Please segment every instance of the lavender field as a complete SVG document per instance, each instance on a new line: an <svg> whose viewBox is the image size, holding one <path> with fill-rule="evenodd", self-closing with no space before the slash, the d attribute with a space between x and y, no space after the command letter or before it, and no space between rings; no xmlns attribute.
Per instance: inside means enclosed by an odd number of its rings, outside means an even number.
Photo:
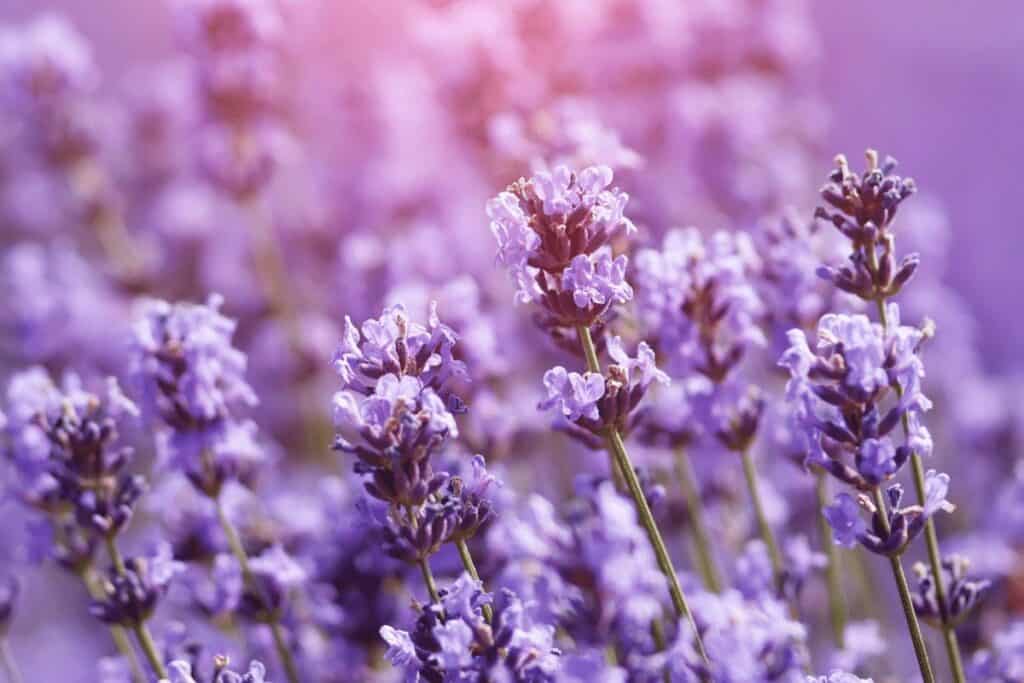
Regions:
<svg viewBox="0 0 1024 683"><path fill-rule="evenodd" d="M980 8L915 2L840 6L799 0L174 0L140 3L11 0L0 24L0 683L1024 683L1024 344L1018 163L1024 148L1023 12L1007 1Z"/></svg>

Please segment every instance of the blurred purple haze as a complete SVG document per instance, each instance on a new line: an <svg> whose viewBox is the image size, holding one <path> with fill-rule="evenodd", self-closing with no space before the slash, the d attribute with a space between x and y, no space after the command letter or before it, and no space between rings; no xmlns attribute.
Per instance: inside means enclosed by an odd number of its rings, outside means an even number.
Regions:
<svg viewBox="0 0 1024 683"><path fill-rule="evenodd" d="M1018 231L1024 222L1024 203L1015 200L1019 192L1018 161L1024 157L1024 60L1024 7L1016 0L992 0L981 7L972 3L907 0L903 2L812 3L824 47L819 84L832 110L827 149L855 156L868 145L894 154L930 197L939 199L950 216L952 231L950 282L970 303L979 326L978 345L990 371L1024 371L1024 360L1017 349L1024 341L1024 317L1010 314L1019 306L1016 294L1024 289L1024 268L1017 267L1024 242ZM102 70L113 83L135 66L165 57L172 48L170 11L165 3L139 4L120 0L50 0L45 7L64 12L91 42ZM395 0L377 0L369 3L321 3L323 19L304 49L350 62L366 58L376 44L387 43L390 8L400 3ZM7 0L0 9L0 21L26 20L41 10L38 0ZM821 169L827 168L830 160L822 158Z"/></svg>

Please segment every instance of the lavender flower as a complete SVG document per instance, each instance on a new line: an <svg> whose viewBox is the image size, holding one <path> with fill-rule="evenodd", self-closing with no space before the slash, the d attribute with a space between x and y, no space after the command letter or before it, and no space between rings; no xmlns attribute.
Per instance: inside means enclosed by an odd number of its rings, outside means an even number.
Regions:
<svg viewBox="0 0 1024 683"><path fill-rule="evenodd" d="M385 310L380 319L366 321L361 332L347 319L345 339L335 356L334 365L342 379L343 387L334 397L335 423L340 432L335 444L337 450L352 453L359 457L356 472L372 475L366 486L371 495L397 505L419 506L445 482L445 476L433 474L429 457L447 438L458 436L458 429L450 409L461 410L461 401L446 389L447 381L463 372L463 364L451 357L456 335L440 322L432 310L429 329L408 322L403 307L397 306ZM350 441L344 434L358 435L359 442Z"/></svg>
<svg viewBox="0 0 1024 683"><path fill-rule="evenodd" d="M668 665L674 678L683 681L698 680L701 675L716 681L729 681L800 680L806 656L804 645L806 638L806 627L787 618L782 604L770 598L748 602L736 591L729 590L721 594L701 593L694 596L694 606L711 663L709 668L699 664L685 641L678 641L671 647Z"/></svg>
<svg viewBox="0 0 1024 683"><path fill-rule="evenodd" d="M626 434L633 425L631 418L652 383L669 384L668 376L657 367L653 350L644 342L639 343L635 357L628 354L619 336L607 339L607 350L612 362L605 370L606 375L592 372L581 374L567 371L560 365L545 372L544 383L549 396L537 406L544 411L555 407L569 423L570 432L588 444L594 441L590 435L600 436L608 429L613 427Z"/></svg>
<svg viewBox="0 0 1024 683"><path fill-rule="evenodd" d="M610 304L622 304L632 300L633 290L625 278L625 273L628 262L627 256L619 256L613 260L611 254L605 250L601 250L592 257L582 254L574 257L568 268L563 272L562 287L564 291L571 293L574 304L580 309L585 310Z"/></svg>
<svg viewBox="0 0 1024 683"><path fill-rule="evenodd" d="M842 493L838 495L834 504L825 508L823 512L833 530L835 542L850 548L859 543L872 552L892 557L900 556L909 545L922 531L926 522L939 510L951 511L954 507L943 498L934 498L933 505L923 508L917 505L900 507L904 491L898 483L889 487L886 492L888 511L882 510L866 495L861 494L856 501L848 494ZM870 527L860 517L860 507L872 516L872 523Z"/></svg>
<svg viewBox="0 0 1024 683"><path fill-rule="evenodd" d="M599 417L598 402L605 393L605 379L602 374L589 372L584 374L569 372L562 366L557 366L544 373L544 384L548 392L548 398L540 403L538 407L545 411L555 406L568 419L574 421L584 418L596 421Z"/></svg>
<svg viewBox="0 0 1024 683"><path fill-rule="evenodd" d="M632 233L636 228L623 212L629 196L617 189L609 189L614 175L609 167L593 166L576 173L562 165L549 172L539 172L529 180L521 179L487 203L492 232L498 243L498 261L508 268L517 286L516 300L521 303L539 301L546 311L545 325L552 328L594 324L607 316L613 303L623 303L632 298L632 289L624 277L628 260L624 255L614 258L605 247L618 232Z"/></svg>
<svg viewBox="0 0 1024 683"><path fill-rule="evenodd" d="M757 322L763 311L763 302L754 287L752 278L758 263L755 248L746 235L718 232L706 239L696 228L669 231L660 249L641 249L636 256L636 281L638 292L638 309L643 323L657 341L658 350L666 357L669 374L679 378L698 372L720 383L737 365L749 348L765 344L765 337Z"/></svg>
<svg viewBox="0 0 1024 683"><path fill-rule="evenodd" d="M766 544L759 539L748 542L743 553L736 559L734 586L748 599L755 599L766 596L782 597L788 600L797 600L806 582L815 573L823 569L828 564L825 555L812 550L805 536L801 534L787 538L783 550L784 565L781 586L776 586L771 559Z"/></svg>
<svg viewBox="0 0 1024 683"><path fill-rule="evenodd" d="M305 582L307 575L305 570L279 546L274 546L249 560L250 584L242 595L239 609L242 614L251 618L260 619L276 618L267 615L279 615L285 607L290 593Z"/></svg>
<svg viewBox="0 0 1024 683"><path fill-rule="evenodd" d="M102 587L103 597L94 602L90 610L95 617L106 623L132 627L141 625L152 615L160 599L166 592L173 577L182 571L185 566L171 558L169 546L161 545L152 556L131 557L124 561L124 567L111 569Z"/></svg>
<svg viewBox="0 0 1024 683"><path fill-rule="evenodd" d="M282 10L276 0L192 0L180 4L180 33L195 62L196 88L207 120L201 131L200 164L215 187L240 200L248 199L265 190L280 160L283 134L279 123L285 89L285 62L280 43L285 31Z"/></svg>
<svg viewBox="0 0 1024 683"><path fill-rule="evenodd" d="M456 542L466 541L475 536L480 529L495 516L494 505L491 499L492 489L502 486L501 482L486 469L485 461L482 455L474 455L472 460L468 476L451 476L440 491L436 502L444 509L446 514L452 521L452 529L447 540Z"/></svg>
<svg viewBox="0 0 1024 683"><path fill-rule="evenodd" d="M265 456L254 440L255 426L239 419L238 412L255 404L258 400L245 378L246 356L231 344L236 323L219 313L222 298L213 295L205 305L148 300L141 303L134 326L132 376L139 389L147 415L162 422L165 429L165 457L168 465L184 472L198 489L215 498L226 479L249 476Z"/></svg>
<svg viewBox="0 0 1024 683"><path fill-rule="evenodd" d="M921 563L915 564L913 568L918 581L917 591L913 596L915 610L920 618L934 624L950 623L955 625L963 622L980 601L991 584L988 580L969 579L967 573L970 564L968 558L958 555L951 555L942 562L945 605L940 604L933 577L929 569Z"/></svg>
<svg viewBox="0 0 1024 683"><path fill-rule="evenodd" d="M426 680L469 680L502 678L511 680L552 681L557 665L557 652L553 645L554 627L534 623L527 615L520 601L510 592L504 591L494 599L467 575L463 575L451 588L442 593L442 605L431 605L422 611L411 634L385 625L381 629L381 636L388 645L388 659L394 665L403 669L410 676ZM490 624L484 619L482 609L484 604L493 604L494 615Z"/></svg>
<svg viewBox="0 0 1024 683"><path fill-rule="evenodd" d="M130 447L117 446L119 425L139 414L137 408L122 392L115 379L108 378L105 398L86 391L77 377L70 374L59 388L43 369L36 367L16 374L8 387L5 458L11 463L18 478L17 495L27 505L41 513L41 523L62 533L53 535L51 552L69 568L78 569L87 561L99 539L114 539L131 520L137 502L146 489L145 478L127 472L133 453Z"/></svg>
<svg viewBox="0 0 1024 683"><path fill-rule="evenodd" d="M816 351L812 351L802 331L794 330L789 333L790 346L778 362L791 373L786 393L809 444L808 463L824 469L844 482L866 491L891 478L909 458L912 448L909 444L895 445L890 434L904 416L913 421L915 444L930 442L930 436L916 418L931 407L931 401L921 392L919 380L924 370L918 353L925 331L899 325L898 307L890 303L890 329L886 330L861 315L828 314L819 321ZM853 460L852 466L843 460L845 455ZM898 389L902 395L894 397L892 389Z"/></svg>
<svg viewBox="0 0 1024 683"><path fill-rule="evenodd" d="M867 531L867 526L861 516L857 502L848 494L842 493L837 496L833 505L825 507L823 512L833 532L835 542L846 547L854 547L860 539Z"/></svg>
<svg viewBox="0 0 1024 683"><path fill-rule="evenodd" d="M379 318L366 320L359 328L346 316L344 339L333 357L333 365L341 378L345 391L367 395L372 394L382 376L414 377L425 387L447 398L451 395L445 389L448 382L465 374L465 364L453 357L453 350L457 337L453 330L439 321L435 305L431 305L427 327L410 321L404 307L396 304L385 309Z"/></svg>
<svg viewBox="0 0 1024 683"><path fill-rule="evenodd" d="M901 203L917 191L913 179L901 177L893 173L898 163L888 156L880 166L877 151L867 150L867 169L860 177L851 172L843 155L836 156L836 168L829 177L829 181L821 190L822 197L835 211L819 207L815 216L830 221L850 242L854 251L849 256L850 263L838 268L824 265L818 273L838 288L870 301L883 301L896 295L911 278L918 267L919 259L916 254L908 255L897 265L891 224ZM881 254L875 252L880 246Z"/></svg>

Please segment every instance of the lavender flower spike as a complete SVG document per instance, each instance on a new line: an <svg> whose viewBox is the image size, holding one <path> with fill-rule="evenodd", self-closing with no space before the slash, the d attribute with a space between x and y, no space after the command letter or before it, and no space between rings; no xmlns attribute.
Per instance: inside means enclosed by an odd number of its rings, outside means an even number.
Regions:
<svg viewBox="0 0 1024 683"><path fill-rule="evenodd" d="M631 234L636 228L623 212L629 195L610 187L613 175L611 169L601 166L588 167L577 173L562 165L549 172L541 171L530 179L521 179L487 203L487 212L498 247L497 260L508 269L516 285L516 301L520 303L539 302L547 314L541 325L551 330L583 324L592 325L610 315L611 305L632 299L632 288L624 277L628 259L624 254L613 258L608 243L618 233Z"/></svg>
<svg viewBox="0 0 1024 683"><path fill-rule="evenodd" d="M132 377L141 395L145 413L163 424L160 444L165 463L184 472L196 487L214 498L227 479L247 477L267 457L255 440L255 425L240 418L239 413L257 403L257 397L245 378L246 356L234 346L232 339L237 324L219 312L224 299L214 294L205 305L147 300L140 303L134 327L132 354Z"/></svg>

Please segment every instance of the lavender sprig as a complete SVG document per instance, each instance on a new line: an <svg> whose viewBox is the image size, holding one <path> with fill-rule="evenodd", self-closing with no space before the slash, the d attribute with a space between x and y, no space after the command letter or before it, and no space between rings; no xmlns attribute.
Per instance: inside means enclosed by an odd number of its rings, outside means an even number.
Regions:
<svg viewBox="0 0 1024 683"><path fill-rule="evenodd" d="M162 427L163 457L167 465L183 472L196 489L212 501L230 549L241 569L244 584L258 600L260 616L270 627L279 656L291 683L299 683L298 671L281 622L281 609L271 605L262 582L257 580L237 530L224 510L222 491L228 480L249 480L266 457L252 436L256 426L239 419L237 412L257 402L255 395L245 378L246 356L231 343L236 323L218 312L223 299L213 296L207 305L143 301L134 329L133 374L143 396L146 413Z"/></svg>
<svg viewBox="0 0 1024 683"><path fill-rule="evenodd" d="M765 345L765 336L757 322L765 307L752 283L752 274L757 261L753 245L745 235L717 232L706 239L694 228L669 231L661 249L644 249L637 255L640 316L654 333L658 348L667 357L670 374L682 381L703 383L706 387L715 437L727 449L739 454L759 533L768 550L777 587L780 591L785 581L784 560L763 505L759 479L751 451L761 419L764 402L757 387L742 384L740 370L742 361L751 348Z"/></svg>
<svg viewBox="0 0 1024 683"><path fill-rule="evenodd" d="M879 323L888 334L891 325L898 328L899 319L892 319L887 301L895 297L912 278L920 263L918 254L910 254L898 260L892 224L899 206L918 189L913 179L896 176L897 161L889 156L880 165L877 151L870 149L866 151L867 169L859 176L852 172L844 156L836 156L836 166L820 194L836 211L818 208L815 215L831 221L851 242L850 265L838 269L824 265L820 274L840 288L876 305ZM940 626L954 680L960 683L966 680L952 616L945 612L948 606L941 550L933 521L929 518L924 523L925 539L937 602L941 612ZM925 507L928 494L928 482L922 461L922 443L916 438L919 428L911 413L904 412L899 418L910 449L910 460L914 484L919 504ZM901 401L909 388L898 382L893 386Z"/></svg>
<svg viewBox="0 0 1024 683"><path fill-rule="evenodd" d="M334 395L334 419L338 434L333 448L357 457L353 471L366 477L364 485L370 496L389 505L382 523L388 554L417 565L433 602L438 603L438 591L428 560L445 543L453 543L468 574L479 582L479 575L467 542L493 513L485 492L494 480L485 470L482 456L474 457L472 482L433 469L433 456L459 434L454 414L466 410L462 401L450 388L451 381L466 376L466 365L452 354L458 335L440 321L433 303L426 327L411 321L401 305L386 308L378 319L366 320L359 329L346 317L344 339L332 361L342 381L342 390ZM483 608L490 619L490 607Z"/></svg>
<svg viewBox="0 0 1024 683"><path fill-rule="evenodd" d="M611 185L613 174L609 167L592 166L577 173L562 165L549 172L540 172L529 180L521 179L487 203L487 211L498 246L498 260L507 267L517 286L516 302L538 302L545 313L537 321L557 338L568 329L574 329L588 369L585 377L556 367L545 376L551 406L557 405L570 423L605 438L613 468L625 481L669 589L676 615L686 618L692 631L696 648L704 662L708 660L699 631L680 584L663 539L621 435L628 416L652 380L665 378L653 363L653 353L645 346L636 362L641 371L634 384L629 380L629 364L612 366L607 377L603 375L591 329L601 330L614 311L614 306L632 299L632 289L625 280L626 256L611 257L607 244L618 233L630 234L636 228L623 212L629 196Z"/></svg>
<svg viewBox="0 0 1024 683"><path fill-rule="evenodd" d="M909 413L918 429L915 438L918 443L929 443L931 438L915 416L931 405L919 388L920 361L916 352L925 332L901 326L890 336L862 315L827 314L819 322L816 349L813 353L802 330L789 332L790 348L783 354L779 364L789 369L791 378L787 386L787 399L795 406L798 425L807 438L807 465L824 471L861 493L855 498L844 492L824 511L839 544L850 546L858 543L870 551L888 557L924 679L933 680L927 654L899 558L934 513L951 507L945 500L944 475L935 474L934 496L923 506L900 507L903 489L896 483L883 492L883 488L908 461L910 446L895 446L890 435L902 416ZM893 384L904 384L910 391L894 399ZM861 518L860 509L868 511L872 521L870 527Z"/></svg>
<svg viewBox="0 0 1024 683"><path fill-rule="evenodd" d="M44 514L48 522L59 530L54 547L49 549L65 567L82 577L94 598L101 601L111 595L112 585L94 582L94 557L97 546L105 545L117 578L127 574L115 541L130 521L136 504L146 489L145 479L126 472L133 453L131 448L118 446L118 429L123 419L136 417L139 412L113 378L108 379L105 398L84 390L77 378L71 376L60 389L41 368L33 368L14 377L8 390L10 416L7 426L11 446L8 455L23 481L22 501ZM147 610L130 620L103 619L135 633L155 674L165 676L162 658L156 650L146 646L153 641L145 622L155 605L155 595ZM111 630L119 648L127 655L132 651L121 630Z"/></svg>

